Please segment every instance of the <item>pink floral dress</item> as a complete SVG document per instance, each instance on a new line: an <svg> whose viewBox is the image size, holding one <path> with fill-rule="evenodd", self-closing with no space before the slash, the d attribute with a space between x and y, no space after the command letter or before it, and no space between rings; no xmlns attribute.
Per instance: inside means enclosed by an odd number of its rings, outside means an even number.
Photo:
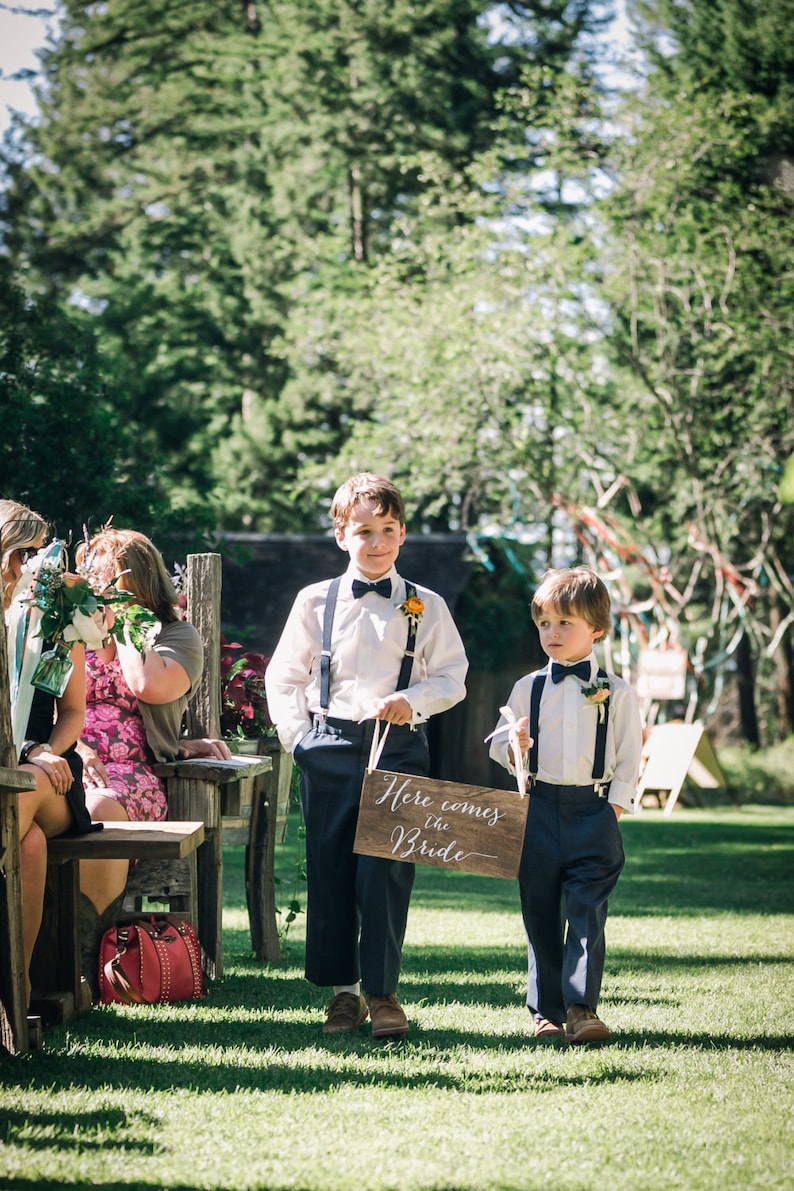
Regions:
<svg viewBox="0 0 794 1191"><path fill-rule="evenodd" d="M144 724L137 703L124 678L117 657L105 663L93 651L86 652L86 719L81 738L94 749L108 771L110 788L125 810L130 821L156 821L166 818L167 806L164 782L155 775L151 767L154 759L146 741Z"/></svg>

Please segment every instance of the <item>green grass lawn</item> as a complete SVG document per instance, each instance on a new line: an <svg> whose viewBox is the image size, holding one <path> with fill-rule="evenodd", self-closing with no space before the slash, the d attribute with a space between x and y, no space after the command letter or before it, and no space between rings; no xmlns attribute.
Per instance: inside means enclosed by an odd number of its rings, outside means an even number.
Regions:
<svg viewBox="0 0 794 1191"><path fill-rule="evenodd" d="M515 885L503 881L418 868L400 991L413 1027L404 1041L372 1044L366 1027L354 1038L324 1039L320 1032L326 996L302 980L302 917L291 927L281 967L265 967L252 960L242 890L242 851L226 852L225 976L201 1003L159 1007L99 1008L68 1027L47 1030L44 1051L0 1062L0 1187L269 1188L420 1191L507 1189L790 1189L794 1184L794 895L794 808L751 806L745 812L679 810L668 820L656 811L623 821L628 863L612 903L601 1014L615 1032L614 1044L597 1049L537 1047L523 1000L526 956ZM279 848L282 900L289 896L294 842Z"/></svg>

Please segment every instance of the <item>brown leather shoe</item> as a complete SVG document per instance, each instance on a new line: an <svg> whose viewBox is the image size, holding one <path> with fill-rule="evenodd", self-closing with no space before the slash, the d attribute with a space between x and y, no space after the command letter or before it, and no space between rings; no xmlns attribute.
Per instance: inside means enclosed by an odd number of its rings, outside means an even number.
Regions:
<svg viewBox="0 0 794 1191"><path fill-rule="evenodd" d="M581 1044L608 1041L611 1037L610 1031L591 1008L581 1005L573 1005L568 1009L565 1036L565 1040L570 1044Z"/></svg>
<svg viewBox="0 0 794 1191"><path fill-rule="evenodd" d="M534 1032L535 1039L541 1042L551 1042L564 1039L565 1031L563 1027L543 1017L539 1017L535 1019Z"/></svg>
<svg viewBox="0 0 794 1191"><path fill-rule="evenodd" d="M392 993L385 996L366 996L372 1023L372 1038L380 1038L408 1034L410 1028L405 1014L397 998L396 993Z"/></svg>
<svg viewBox="0 0 794 1191"><path fill-rule="evenodd" d="M366 1002L362 996L344 992L336 995L329 1004L326 1019L322 1031L325 1035L336 1035L355 1032L366 1020L368 1012Z"/></svg>

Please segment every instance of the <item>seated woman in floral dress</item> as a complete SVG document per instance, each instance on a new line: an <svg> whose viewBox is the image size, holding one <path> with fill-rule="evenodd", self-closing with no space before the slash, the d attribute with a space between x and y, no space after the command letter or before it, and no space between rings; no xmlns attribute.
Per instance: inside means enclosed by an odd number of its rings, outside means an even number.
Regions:
<svg viewBox="0 0 794 1191"><path fill-rule="evenodd" d="M123 806L129 821L158 821L167 816L165 784L153 771L154 756L147 743L145 728L138 702L127 684L114 642L100 651L89 651L86 656L86 720L78 749L83 759L88 801L94 790L112 790L114 798Z"/></svg>
<svg viewBox="0 0 794 1191"><path fill-rule="evenodd" d="M102 649L86 654L86 717L78 751L83 760L88 808L95 796L113 794L131 821L160 820L167 816L165 785L152 770L153 763L191 756L214 756L229 759L230 753L224 742L213 740L185 740L180 734L187 702L199 683L203 665L203 645L195 627L182 620L177 610L178 598L159 551L143 533L106 527L83 548L81 559L98 575L135 595L135 603L152 612L159 623L144 654L133 643L127 626L121 639L110 635ZM109 623L114 613L107 611Z"/></svg>

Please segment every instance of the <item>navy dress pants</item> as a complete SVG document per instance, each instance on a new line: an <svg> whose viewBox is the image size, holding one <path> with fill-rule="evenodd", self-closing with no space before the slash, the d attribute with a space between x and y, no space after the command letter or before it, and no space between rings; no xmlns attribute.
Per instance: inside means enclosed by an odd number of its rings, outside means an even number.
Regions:
<svg viewBox="0 0 794 1191"><path fill-rule="evenodd" d="M307 911L305 978L319 986L347 985L360 980L368 994L381 997L396 991L399 980L402 948L415 872L413 864L355 854L353 850L362 783L369 756L375 721L362 724L330 717L304 735L294 750L294 758L301 771L301 797L306 833ZM425 777L429 770L429 752L425 730L391 725L378 768Z"/></svg>
<svg viewBox="0 0 794 1191"><path fill-rule="evenodd" d="M605 958L605 930L609 895L613 892L625 861L620 828L612 806L589 787L556 786L539 782L532 788L519 876L521 907L528 943L528 977L527 1004L533 1014L563 1025L570 1005L581 1004L596 1009L600 994Z"/></svg>

